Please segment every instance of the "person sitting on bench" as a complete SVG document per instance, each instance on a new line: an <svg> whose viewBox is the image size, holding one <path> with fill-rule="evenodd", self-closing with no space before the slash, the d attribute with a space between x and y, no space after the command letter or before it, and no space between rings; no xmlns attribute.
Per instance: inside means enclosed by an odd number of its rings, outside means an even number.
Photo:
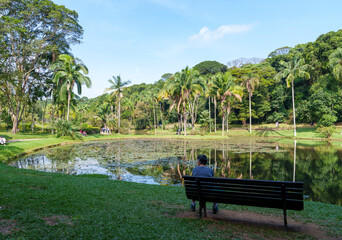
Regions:
<svg viewBox="0 0 342 240"><path fill-rule="evenodd" d="M194 168L192 172L192 176L199 177L214 177L214 170L206 166L208 160L206 155L199 155L197 158L197 164L198 166ZM213 212L215 215L218 211L218 205L217 203L213 203ZM191 210L194 211L195 211L196 205L195 200L192 200L191 206Z"/></svg>

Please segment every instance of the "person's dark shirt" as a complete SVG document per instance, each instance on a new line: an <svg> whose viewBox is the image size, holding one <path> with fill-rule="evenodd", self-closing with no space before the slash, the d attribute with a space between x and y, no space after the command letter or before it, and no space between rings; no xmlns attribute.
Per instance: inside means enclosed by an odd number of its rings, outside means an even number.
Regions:
<svg viewBox="0 0 342 240"><path fill-rule="evenodd" d="M214 173L213 169L210 168L205 166L198 166L194 168L192 172L192 176L201 177L214 177Z"/></svg>

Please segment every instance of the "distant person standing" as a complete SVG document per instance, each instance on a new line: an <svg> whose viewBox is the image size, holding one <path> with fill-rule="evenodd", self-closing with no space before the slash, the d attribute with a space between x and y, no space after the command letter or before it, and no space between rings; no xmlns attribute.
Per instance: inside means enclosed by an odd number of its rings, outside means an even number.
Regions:
<svg viewBox="0 0 342 240"><path fill-rule="evenodd" d="M278 130L279 126L279 121L277 121L276 123L276 127Z"/></svg>
<svg viewBox="0 0 342 240"><path fill-rule="evenodd" d="M194 168L192 172L192 176L201 177L214 177L214 170L206 166L207 164L207 156L205 155L199 155L197 158L197 164L198 166ZM218 211L218 205L217 203L213 203L213 212L215 215ZM191 206L191 210L194 211L195 211L196 205L195 200L192 200Z"/></svg>

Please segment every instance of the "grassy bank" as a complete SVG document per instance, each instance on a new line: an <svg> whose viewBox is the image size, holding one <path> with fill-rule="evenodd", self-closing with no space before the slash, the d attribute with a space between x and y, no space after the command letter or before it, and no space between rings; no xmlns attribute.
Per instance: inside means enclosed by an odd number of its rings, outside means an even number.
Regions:
<svg viewBox="0 0 342 240"><path fill-rule="evenodd" d="M189 202L186 198L183 187L158 186L108 180L105 176L94 175L72 176L39 172L13 168L0 163L0 239L138 239L284 239L312 239L313 237L304 233L296 231L285 232L280 224L279 228L266 224L257 225L246 222L236 222L184 217L189 211ZM315 223L322 229L318 231L326 232L328 237L335 239L342 239L342 207L314 202L305 202L305 212L288 211L289 219L304 223ZM5 146L0 146L0 161L5 161L10 158L48 146L59 144L71 144L79 142L71 139L56 138L51 135L42 135L22 134L12 135L0 132L0 136L6 135L9 140L27 139L24 141L12 142ZM85 141L128 138L147 138L156 137L160 138L203 139L226 139L227 137L221 137L220 133L203 136L180 136L166 132L155 134L142 132L143 135L95 135L84 137ZM222 205L220 211L231 210L238 212L257 212L265 216L274 216L282 218L282 210L276 210ZM288 141L293 144L293 140L289 138L275 139L275 141ZM315 140L304 140L303 144L315 143ZM236 136L249 136L245 135L236 134Z"/></svg>
<svg viewBox="0 0 342 240"><path fill-rule="evenodd" d="M312 239L311 236L293 231L285 232L281 225L275 228L268 225L255 225L242 222L238 223L205 219L178 217L184 213L189 212L189 202L186 198L183 188L177 187L149 185L110 180L98 175L72 176L39 172L13 168L0 163L0 233L0 238L5 239L122 239L275 239ZM340 224L342 217L342 207L326 204L311 202L305 202L305 211L300 212L288 211L289 219L309 223L315 223L322 227L322 231L326 230L329 236L335 238L342 237L342 228ZM227 209L238 211L257 211L265 215L273 215L281 217L283 211L258 208L252 208L232 206L221 206L221 213Z"/></svg>

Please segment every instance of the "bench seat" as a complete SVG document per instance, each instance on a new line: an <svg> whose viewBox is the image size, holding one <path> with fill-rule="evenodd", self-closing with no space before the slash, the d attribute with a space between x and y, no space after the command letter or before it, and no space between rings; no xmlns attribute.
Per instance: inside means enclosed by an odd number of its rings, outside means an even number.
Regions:
<svg viewBox="0 0 342 240"><path fill-rule="evenodd" d="M188 176L183 176L187 199L196 200L200 202L200 218L202 214L203 209L206 217L206 211L205 202L211 202L252 206L283 209L284 214L284 225L287 230L286 210L297 210L299 211L304 209L303 196L303 182L272 181L260 180L237 179L219 178L212 178Z"/></svg>

